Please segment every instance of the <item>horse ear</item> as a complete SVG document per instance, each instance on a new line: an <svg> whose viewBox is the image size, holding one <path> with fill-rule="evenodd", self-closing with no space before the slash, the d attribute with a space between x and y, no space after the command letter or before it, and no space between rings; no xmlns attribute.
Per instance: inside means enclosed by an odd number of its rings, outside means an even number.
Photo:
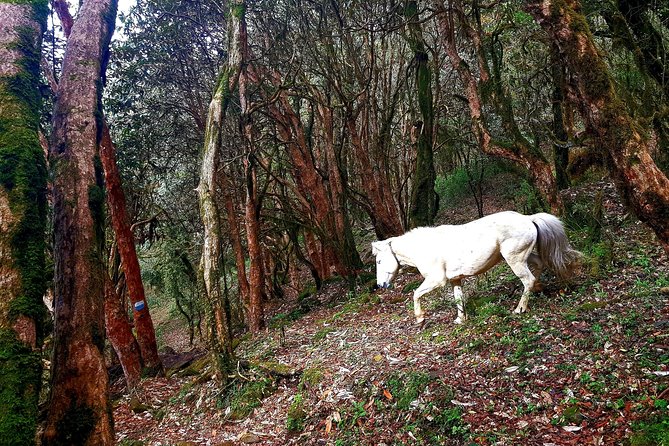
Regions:
<svg viewBox="0 0 669 446"><path fill-rule="evenodd" d="M378 254L379 250L379 246L378 246L380 242L376 241L377 242L372 242L371 247L372 245L372 255L376 256Z"/></svg>

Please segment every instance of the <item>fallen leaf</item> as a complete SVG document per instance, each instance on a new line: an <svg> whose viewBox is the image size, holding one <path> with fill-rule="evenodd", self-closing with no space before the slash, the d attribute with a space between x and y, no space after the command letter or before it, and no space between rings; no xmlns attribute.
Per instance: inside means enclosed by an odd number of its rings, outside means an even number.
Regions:
<svg viewBox="0 0 669 446"><path fill-rule="evenodd" d="M246 444L253 444L258 443L262 441L260 437L257 435L253 433L249 432L244 432L239 436L238 441L239 441Z"/></svg>
<svg viewBox="0 0 669 446"><path fill-rule="evenodd" d="M516 371L521 367L518 366L512 366L505 368L505 372L510 373L512 373Z"/></svg>
<svg viewBox="0 0 669 446"><path fill-rule="evenodd" d="M386 389L384 389L383 392L384 396L389 400L392 400L393 398L393 394L392 396L391 392Z"/></svg>
<svg viewBox="0 0 669 446"><path fill-rule="evenodd" d="M460 406L467 407L476 405L476 403L470 402L462 402L455 400L451 400L450 402L455 405Z"/></svg>
<svg viewBox="0 0 669 446"><path fill-rule="evenodd" d="M581 430L582 428L579 426L563 426L562 429L568 432L577 432Z"/></svg>

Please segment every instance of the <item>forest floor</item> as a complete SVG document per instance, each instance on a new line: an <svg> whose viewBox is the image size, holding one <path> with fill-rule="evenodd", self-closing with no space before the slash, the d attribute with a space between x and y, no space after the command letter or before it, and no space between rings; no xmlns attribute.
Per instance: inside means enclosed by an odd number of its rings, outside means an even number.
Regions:
<svg viewBox="0 0 669 446"><path fill-rule="evenodd" d="M600 182L566 193L578 218L570 223L572 243L587 255L580 275L570 284L559 284L554 277L544 276L545 290L531 298L528 314L512 315L522 286L505 264L465 284L470 319L462 326L454 325L455 312L450 290L435 291L423 299L429 322L422 329L414 324L410 293L420 282L420 275L407 271L401 272L394 289L370 292L369 273L362 275L358 288L351 292L343 281L330 281L321 291L275 305L270 310L267 333L256 338L242 337L235 354L243 360L229 384L223 388L214 380L205 355L200 350L165 356L169 378L144 379L140 390L132 395L125 394L121 380L115 383L114 420L119 445L397 445L403 444L486 445L669 445L669 262L650 232L624 211L611 183ZM471 206L444 212L440 219L456 224L476 218L475 208ZM591 214L599 193L604 210L600 235ZM170 335L181 349L186 334L177 330ZM503 208L490 199L486 214Z"/></svg>

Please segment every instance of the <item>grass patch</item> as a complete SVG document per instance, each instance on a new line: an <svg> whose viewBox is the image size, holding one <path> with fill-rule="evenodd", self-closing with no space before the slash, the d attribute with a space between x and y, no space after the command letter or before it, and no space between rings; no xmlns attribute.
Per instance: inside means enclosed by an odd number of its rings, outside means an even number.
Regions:
<svg viewBox="0 0 669 446"><path fill-rule="evenodd" d="M324 375L324 370L320 367L311 367L303 370L298 387L301 389L310 388L316 387L323 379Z"/></svg>
<svg viewBox="0 0 669 446"><path fill-rule="evenodd" d="M325 327L315 333L312 340L313 343L317 343L325 339L329 333L333 332L336 330L332 327Z"/></svg>
<svg viewBox="0 0 669 446"><path fill-rule="evenodd" d="M295 396L287 412L287 416L286 425L287 430L291 432L299 432L304 430L304 425L306 420L307 414L304 403L302 395L299 393L295 395Z"/></svg>
<svg viewBox="0 0 669 446"><path fill-rule="evenodd" d="M426 373L418 372L410 372L406 374L395 373L389 376L385 381L386 387L393 397L396 404L397 409L402 410L406 410L410 408L411 403L417 399L425 389L430 381L430 377Z"/></svg>
<svg viewBox="0 0 669 446"><path fill-rule="evenodd" d="M230 407L229 417L233 420L240 420L245 418L252 413L254 409L260 406L263 399L268 396L275 390L274 381L268 378L261 378L256 380L247 382L240 381L236 383L231 391L227 393L222 403L222 407Z"/></svg>
<svg viewBox="0 0 669 446"><path fill-rule="evenodd" d="M400 292L404 293L410 293L414 291L419 287L423 280L421 279L422 280L417 280L411 281L405 284Z"/></svg>
<svg viewBox="0 0 669 446"><path fill-rule="evenodd" d="M633 423L632 428L634 432L629 439L630 446L669 446L669 416L666 412L666 407L664 413L658 414L644 420Z"/></svg>

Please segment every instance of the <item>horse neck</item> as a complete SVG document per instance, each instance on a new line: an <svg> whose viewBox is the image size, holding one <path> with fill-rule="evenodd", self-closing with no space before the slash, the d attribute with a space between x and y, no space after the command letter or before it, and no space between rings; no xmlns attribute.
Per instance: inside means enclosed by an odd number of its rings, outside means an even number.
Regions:
<svg viewBox="0 0 669 446"><path fill-rule="evenodd" d="M411 242L410 239L411 232L407 233L402 236L394 237L390 245L393 253L396 259L400 265L412 266L416 266L413 260L414 255L410 251L407 247L409 247Z"/></svg>

